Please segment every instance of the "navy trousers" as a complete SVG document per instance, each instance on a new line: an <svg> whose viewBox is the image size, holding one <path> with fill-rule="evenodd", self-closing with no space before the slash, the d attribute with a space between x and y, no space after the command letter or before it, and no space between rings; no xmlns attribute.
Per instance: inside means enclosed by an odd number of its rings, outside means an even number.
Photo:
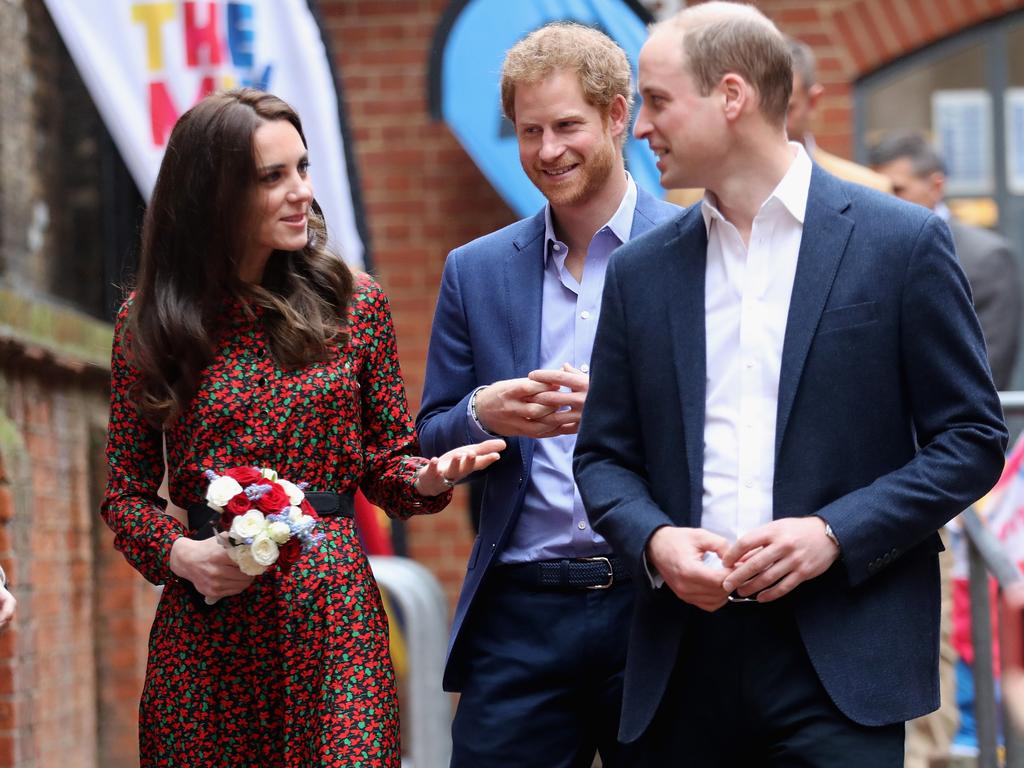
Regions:
<svg viewBox="0 0 1024 768"><path fill-rule="evenodd" d="M633 767L644 768L902 768L904 756L904 723L872 728L855 723L837 709L822 686L805 650L786 598L772 604L731 603L711 614L696 609L681 646L669 687L651 726L635 746Z"/></svg>
<svg viewBox="0 0 1024 768"><path fill-rule="evenodd" d="M469 669L452 728L453 744L452 768L590 768L596 751L600 751L604 768L625 768L634 764L623 755L616 738L620 715L623 667L633 602L633 587L628 582L605 590L560 591L529 588L502 577L500 566L491 575L476 605L464 640Z"/></svg>

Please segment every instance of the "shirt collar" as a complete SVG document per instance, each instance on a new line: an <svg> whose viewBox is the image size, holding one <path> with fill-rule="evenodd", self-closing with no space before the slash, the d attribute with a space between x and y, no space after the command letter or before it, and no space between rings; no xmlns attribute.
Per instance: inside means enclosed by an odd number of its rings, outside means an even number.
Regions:
<svg viewBox="0 0 1024 768"><path fill-rule="evenodd" d="M638 196L637 186L631 175L626 170L627 186L625 194L616 211L601 229L608 228L621 244L627 242L630 237ZM551 244L559 242L554 229L550 203L545 205L545 264L551 252ZM563 261L567 254L563 252L560 256Z"/></svg>
<svg viewBox="0 0 1024 768"><path fill-rule="evenodd" d="M789 142L789 146L794 153L794 158L786 173L762 205L760 210L764 210L773 201L778 201L801 226L804 222L812 171L812 163L803 145L797 142ZM708 233L714 219L726 221L717 206L717 200L711 192L706 191L700 207Z"/></svg>

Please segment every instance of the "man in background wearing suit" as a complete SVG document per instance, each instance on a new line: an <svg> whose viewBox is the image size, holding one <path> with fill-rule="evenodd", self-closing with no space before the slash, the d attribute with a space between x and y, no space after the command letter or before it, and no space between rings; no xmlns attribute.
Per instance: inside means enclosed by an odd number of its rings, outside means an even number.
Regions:
<svg viewBox="0 0 1024 768"><path fill-rule="evenodd" d="M816 59L810 46L795 38L787 36L786 40L792 60L793 72L793 85L787 116L787 133L790 140L802 143L812 160L829 173L843 180L863 185L884 192L891 192L891 183L884 175L858 164L828 152L817 145L812 132L817 106L824 93L824 86L818 81Z"/></svg>
<svg viewBox="0 0 1024 768"><path fill-rule="evenodd" d="M947 222L952 233L957 254L972 289L974 306L983 330L994 381L999 390L1010 389L1018 350L1021 315L1021 292L1016 259L1010 242L995 232L963 223L952 217L949 209L944 202L945 168L941 157L921 133L900 133L886 136L869 151L871 166L891 181L894 194L905 200L926 207Z"/></svg>
<svg viewBox="0 0 1024 768"><path fill-rule="evenodd" d="M862 186L841 181L811 163L802 145L787 142L785 122L792 82L791 59L780 31L752 6L710 1L692 7L654 28L639 57L639 82L643 103L633 132L658 154L663 186L706 188L703 203L618 249L607 270L602 315L594 347L591 385L576 447L575 472L591 521L633 571L638 593L626 666L620 738L638 744L635 765L901 767L905 721L938 705L938 528L991 487L1000 473L1007 435L985 357L981 333L946 225L930 212Z"/></svg>
<svg viewBox="0 0 1024 768"><path fill-rule="evenodd" d="M476 442L474 435L504 435L509 447L485 477L480 523L454 619L444 680L445 688L462 693L453 725L453 767L589 768L598 749L605 767L630 766L617 743L623 666L634 587L607 542L592 530L572 478L571 459L580 412L587 393L591 349L600 311L604 273L612 249L680 212L639 189L624 167L623 152L633 96L630 65L622 49L600 32L575 24L551 24L531 34L508 51L502 73L502 108L515 127L522 167L549 203L535 215L452 251L446 262L431 337L418 431L424 452Z"/></svg>

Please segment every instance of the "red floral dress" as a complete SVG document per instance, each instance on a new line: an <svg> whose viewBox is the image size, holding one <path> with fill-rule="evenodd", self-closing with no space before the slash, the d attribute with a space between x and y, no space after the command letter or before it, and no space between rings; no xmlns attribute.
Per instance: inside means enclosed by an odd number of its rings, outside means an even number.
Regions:
<svg viewBox="0 0 1024 768"><path fill-rule="evenodd" d="M307 482L310 489L352 493L358 486L372 502L398 516L440 511L449 501L450 493L427 500L413 489L418 451L408 411L387 300L372 278L358 275L350 310L351 341L332 360L295 371L281 370L269 353L262 325L239 304L226 306L215 354L186 413L165 434L148 426L135 411L128 394L137 377L120 342L128 305L118 317L112 360L112 391L107 454L110 472L102 513L126 559L151 582L165 585L152 627L146 680L140 710L140 743L142 767L317 768L331 766L400 766L400 748L395 683L389 654L387 621L378 591L350 518L322 518L325 539L285 573L271 568L240 595L223 599L209 611L197 607L168 567L170 547L186 528L166 513L158 492L164 472L163 446L165 439L170 499L185 508L205 497L204 470L246 465L271 467L293 482Z"/></svg>

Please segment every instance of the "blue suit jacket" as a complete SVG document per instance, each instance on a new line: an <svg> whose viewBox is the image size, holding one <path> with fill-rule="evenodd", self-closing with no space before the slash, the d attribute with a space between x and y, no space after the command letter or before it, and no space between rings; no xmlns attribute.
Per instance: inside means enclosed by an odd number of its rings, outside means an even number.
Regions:
<svg viewBox="0 0 1024 768"><path fill-rule="evenodd" d="M423 455L436 455L474 441L469 434L466 415L469 396L475 388L501 380L523 377L540 365L540 349L545 220L543 211L451 251L446 262L431 334L421 408L416 422ZM445 690L461 690L463 672L458 643L482 580L507 542L522 506L535 440L511 437L500 460L487 469L479 532L468 560L467 571L454 618L444 679ZM640 188L630 236L635 237L681 212L677 206L658 200Z"/></svg>
<svg viewBox="0 0 1024 768"><path fill-rule="evenodd" d="M1001 470L1007 435L966 280L958 266L947 226L927 210L840 180L814 167L785 336L778 395L774 496L774 518L818 514L830 523L841 544L842 560L790 594L800 633L818 677L840 710L858 723L874 725L904 721L936 708L939 604L936 530L993 486ZM640 585L628 654L620 738L631 742L643 733L657 710L690 617L698 610L678 600L668 588L652 589L641 559L647 540L660 525L701 526L706 358L704 292L707 237L699 206L677 219L618 249L609 266L591 370L591 383L574 459L576 479L593 524L629 562Z"/></svg>

